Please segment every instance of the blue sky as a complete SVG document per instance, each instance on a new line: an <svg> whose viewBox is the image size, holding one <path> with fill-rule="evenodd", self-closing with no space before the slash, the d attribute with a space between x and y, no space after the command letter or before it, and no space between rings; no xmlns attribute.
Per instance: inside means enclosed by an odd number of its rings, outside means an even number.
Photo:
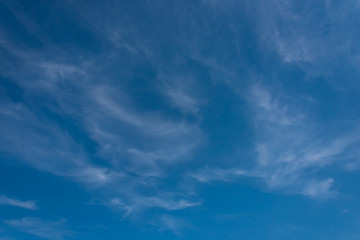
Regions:
<svg viewBox="0 0 360 240"><path fill-rule="evenodd" d="M0 0L0 239L55 239L157 239L230 239L239 240L282 239L351 240L360 238L360 158L360 81L360 30L360 4L359 0L337 1L246 0L142 1L32 1Z"/></svg>

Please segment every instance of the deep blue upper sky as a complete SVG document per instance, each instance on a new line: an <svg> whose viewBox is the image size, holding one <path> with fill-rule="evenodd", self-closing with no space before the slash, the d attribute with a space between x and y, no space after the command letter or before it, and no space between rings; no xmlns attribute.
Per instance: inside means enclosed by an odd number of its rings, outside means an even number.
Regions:
<svg viewBox="0 0 360 240"><path fill-rule="evenodd" d="M171 0L73 1L30 1L0 0L0 239L9 240L51 239L55 240L74 239L83 240L112 239L260 240L270 239L347 240L360 239L360 29L360 0L298 0L203 0L175 1Z"/></svg>

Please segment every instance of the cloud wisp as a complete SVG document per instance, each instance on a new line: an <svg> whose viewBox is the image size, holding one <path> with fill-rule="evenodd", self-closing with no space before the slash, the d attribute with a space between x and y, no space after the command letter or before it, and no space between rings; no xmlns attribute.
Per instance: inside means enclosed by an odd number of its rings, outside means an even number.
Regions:
<svg viewBox="0 0 360 240"><path fill-rule="evenodd" d="M117 198L110 199L108 205L111 207L125 212L125 217L132 213L135 213L147 208L156 208L161 209L167 211L172 211L195 207L202 204L199 202L191 202L187 200L183 199L177 199L173 196L169 196L149 197L141 196L136 196L132 202L128 203L132 205L125 204L121 199Z"/></svg>
<svg viewBox="0 0 360 240"><path fill-rule="evenodd" d="M36 168L42 171L46 171L54 174L60 176L68 177L80 182L96 184L101 184L109 180L111 174L104 168L95 166L88 161L84 153L79 145L75 143L71 137L56 126L52 125L51 123L40 120L37 116L28 109L22 105L14 104L3 104L1 107L2 116L0 120L2 133L0 148L2 151L6 151L19 159Z"/></svg>
<svg viewBox="0 0 360 240"><path fill-rule="evenodd" d="M356 133L331 134L333 137L320 136L324 133L319 130L319 125L307 114L302 110L301 105L281 96L275 97L267 88L257 83L249 89L248 101L253 113L253 122L256 135L255 166L251 168L244 168L240 166L236 168L204 168L189 174L192 178L201 183L222 182L235 182L244 177L261 179L269 191L278 191L293 194L299 194L316 199L326 199L336 196L335 179L330 176L323 178L319 178L317 173L332 167L339 163L346 167L341 169L347 172L346 165L353 165L359 161L355 158L349 157L357 154L356 146L360 145L360 139Z"/></svg>
<svg viewBox="0 0 360 240"><path fill-rule="evenodd" d="M2 195L0 195L0 205L7 205L22 208L32 210L38 210L39 207L38 206L35 201L27 200L29 201L23 201L18 199L12 198Z"/></svg>
<svg viewBox="0 0 360 240"><path fill-rule="evenodd" d="M315 170L318 171L325 167L330 166L336 162L342 160L341 155L345 154L350 151L354 145L358 145L360 140L356 135L345 133L326 140L321 137L321 132L317 131L318 126L316 122L312 122L310 118L301 112L299 107L295 108L291 105L287 104L271 95L268 91L261 87L257 86L251 90L252 97L251 100L255 110L256 124L256 128L258 128L258 164L257 171L262 175L266 176L268 185L272 188L300 185L294 188L301 188L297 190L307 195L315 196L327 194L330 190L334 180L307 180L300 176ZM266 100L264 105L264 95Z"/></svg>
<svg viewBox="0 0 360 240"><path fill-rule="evenodd" d="M188 121L184 115L175 117L160 111L155 107L144 109L140 100L125 91L129 86L118 82L111 72L117 71L118 67L111 67L112 60L109 55L121 55L117 46L113 53L105 53L93 59L80 60L75 56L69 55L65 49L55 48L50 42L43 42L50 49L55 50L58 54L56 59L46 51L31 51L23 46L18 46L5 39L0 46L20 64L22 71L16 71L10 67L2 71L3 75L10 79L24 91L24 102L18 103L9 98L2 102L0 108L0 130L4 133L0 138L0 150L20 161L40 171L44 171L83 184L87 187L95 189L94 194L103 198L100 202L109 202L109 199L117 199L132 209L161 208L169 211L199 205L185 200L167 200L160 196L175 191L158 191L158 194L141 194L136 188L148 188L142 183L154 181L149 188L156 189L156 185L166 182L167 167L182 161L186 161L202 140L202 133L197 123ZM170 95L166 102L169 108L175 106L186 112L197 113L198 103L183 91ZM76 132L63 126L63 121L75 123ZM88 154L86 145L82 140L93 143L92 153ZM157 95L165 98L163 89L157 89ZM49 118L41 109L46 109L53 117ZM124 192L117 187L124 184ZM135 68L129 64L128 69ZM170 86L176 86L169 81Z"/></svg>
<svg viewBox="0 0 360 240"><path fill-rule="evenodd" d="M181 236L183 231L187 229L191 228L191 224L187 221L183 219L176 217L173 216L168 214L164 214L164 215L159 216L157 220L151 223L160 227L160 230L169 230L176 234L177 235Z"/></svg>
<svg viewBox="0 0 360 240"><path fill-rule="evenodd" d="M26 218L4 220L3 222L7 225L12 227L18 230L38 237L43 239L60 240L68 239L74 237L74 232L67 229L66 224L66 219L60 219L57 221L46 221L39 218L24 217Z"/></svg>
<svg viewBox="0 0 360 240"><path fill-rule="evenodd" d="M345 34L342 30L344 23L356 18L354 12L349 11L349 3L334 5L328 1L312 2L308 0L296 2L284 0L255 1L178 1L167 3L120 1L94 2L70 1L30 5L20 2L0 1L4 13L0 17L6 24L0 28L0 145L1 163L14 170L19 165L26 165L26 173L37 175L41 180L50 178L60 186L66 187L65 195L58 199L41 195L31 198L59 204L69 222L78 213L65 207L76 205L61 199L68 198L80 205L79 201L102 205L127 219L146 216L146 222L179 234L191 225L185 218L197 220L207 226L211 214L226 215L227 208L238 212L242 209L236 206L209 208L215 198L228 202L210 190L204 194L195 191L200 184L216 185L215 191L222 191L220 184L228 184L235 188L242 184L256 184L265 191L299 195L320 200L337 197L341 171L358 170L360 165L358 159L360 136L356 121L358 106L332 114L332 103L343 104L337 97L344 99L352 95L347 103L358 103L358 92L342 86L340 94L324 83L332 80L322 76L335 76L340 85L346 81L356 86L358 76L353 68L358 65L358 31L356 27ZM73 236L64 219L56 221L44 221L41 214L58 214L58 208L35 212L40 218L5 219L5 226L46 239L67 239ZM0 197L2 207L38 210L37 202L16 199L20 194ZM34 195L54 182L50 181L34 191ZM94 213L106 217L105 212L95 208ZM324 109L325 114L311 105L316 103ZM349 124L345 127L336 125L344 119ZM114 219L110 217L103 221L113 226ZM275 196L264 193L264 201ZM199 213L199 219L193 218L194 213ZM83 218L84 222L97 220ZM238 197L233 191L230 198ZM312 79L315 74L322 79ZM228 203L239 204L238 200Z"/></svg>
<svg viewBox="0 0 360 240"><path fill-rule="evenodd" d="M247 176L248 178L249 174L249 173L243 170L239 169L231 169L211 168L205 168L193 173L188 174L191 176L191 177L202 183L207 183L219 181L220 182L230 182L235 181L242 177Z"/></svg>

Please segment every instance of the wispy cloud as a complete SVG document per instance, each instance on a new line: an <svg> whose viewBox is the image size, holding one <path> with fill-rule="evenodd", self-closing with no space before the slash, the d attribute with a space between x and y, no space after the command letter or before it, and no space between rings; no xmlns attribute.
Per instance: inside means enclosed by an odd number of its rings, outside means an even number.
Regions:
<svg viewBox="0 0 360 240"><path fill-rule="evenodd" d="M94 103L92 110L96 106L96 111L86 110L87 117L84 119L84 123L88 130L90 135L100 146L100 154L105 158L116 153L120 156L125 156L122 160L128 163L128 170L147 175L153 175L160 162L165 162L170 163L187 157L201 142L202 135L200 130L196 124L190 124L182 120L170 120L156 113L137 110L125 103L131 100L124 100L127 94L123 94L121 98L117 97L117 93L109 88L104 87L93 91L91 99ZM132 129L131 133L128 129Z"/></svg>
<svg viewBox="0 0 360 240"><path fill-rule="evenodd" d="M303 120L302 113L296 109L292 109L285 103L271 95L268 91L259 84L255 84L250 89L250 93L248 97L249 102L253 103L252 107L253 107L256 113L258 120L262 120L268 123L273 123L277 125L288 125L299 124Z"/></svg>
<svg viewBox="0 0 360 240"><path fill-rule="evenodd" d="M197 112L198 110L199 103L193 98L182 91L178 89L171 88L167 88L167 94L172 100L174 104L186 112Z"/></svg>
<svg viewBox="0 0 360 240"><path fill-rule="evenodd" d="M178 200L174 200L161 198L155 197L149 197L145 198L140 201L142 206L157 207L172 211L174 210L178 210L196 206L200 205L200 203L190 202L186 200L182 199Z"/></svg>
<svg viewBox="0 0 360 240"><path fill-rule="evenodd" d="M201 142L201 133L198 127L181 120L169 120L157 113L143 113L133 109L122 98L118 98L116 92L106 87L86 86L87 90L82 100L70 92L66 95L57 94L57 90L61 89L62 81L72 77L73 72L72 68L65 67L65 70L58 70L59 66L53 64L46 68L49 72L47 78L59 78L64 80L54 81L51 85L45 84L40 84L38 89L31 89L47 94L51 92L61 109L54 109L60 114L67 116L71 115L79 120L89 137L97 143L98 147L97 156L102 158L111 167L104 167L92 163L91 156L87 155L83 147L73 139L71 135L52 121L48 121L45 116L39 116L22 104L5 104L1 106L3 138L0 145L0 149L15 156L20 160L39 170L44 171L82 183L90 187L96 187L110 193L109 195L114 196L108 205L114 208L121 208L126 215L145 208L159 208L169 211L191 207L199 204L180 199L174 200L140 194L134 190L140 186L155 189L155 186L147 186L142 183L148 178L157 177L159 182L164 181L166 173L163 163L171 164L184 158ZM124 185L123 190L119 190L118 185ZM107 194L101 198L108 198ZM78 99L74 102L70 99ZM129 171L133 174L125 174Z"/></svg>
<svg viewBox="0 0 360 240"><path fill-rule="evenodd" d="M156 108L143 109L140 101L126 91L126 87L110 72L119 70L109 67L120 50L115 48L113 52L105 52L98 57L84 60L70 54L66 50L56 48L56 58L46 51L36 51L19 46L5 39L1 46L16 59L22 70L18 71L12 68L4 70L3 74L11 79L28 93L23 103L14 103L9 99L0 106L2 135L1 139L0 150L14 156L19 160L41 171L45 171L75 181L83 183L89 187L97 186L99 191L104 190L130 206L138 208L162 208L168 210L188 207L192 204L184 200L166 202L156 197L139 195L135 190L150 178L157 178L157 185L166 179L167 166L180 161L185 161L202 141L202 133L197 123L187 121L185 116L174 117L160 111ZM198 102L183 89L172 88L171 100L166 103L170 108L174 104L185 111L197 112ZM71 134L71 130L64 128L56 117L50 120L46 114L40 114L42 107L62 118L76 123L76 127L81 135L96 145L92 155L87 153L86 147ZM117 186L125 183L126 192L119 190ZM38 101L33 96L37 96L42 99L39 104L31 104ZM164 94L163 89L157 89L159 97ZM135 48L131 48L132 54L137 54ZM102 159L94 164L93 158ZM112 199L105 194L102 198ZM146 187L155 189L154 185ZM130 64L127 69L133 69ZM30 77L34 81L28 81Z"/></svg>
<svg viewBox="0 0 360 240"><path fill-rule="evenodd" d="M247 169L240 166L233 168L203 168L195 172L190 173L191 177L202 183L238 181L242 177L247 177L261 179L269 190L303 195L316 199L324 199L336 196L334 186L335 180L330 176L324 178L316 173L341 162L345 172L349 164L355 165L359 160L347 156L356 155L357 151L355 146L360 146L360 140L356 131L351 133L346 132L334 134L330 137L326 136L318 129L319 126L303 108L300 101L289 96L284 96L282 91L276 96L259 83L249 88L248 102L253 114L252 118L256 135L255 166Z"/></svg>
<svg viewBox="0 0 360 240"><path fill-rule="evenodd" d="M330 179L327 179L319 181L315 181L313 180L308 183L307 184L304 189L302 193L307 196L317 198L327 198L335 196L335 191L332 189L334 181L332 178L328 178Z"/></svg>
<svg viewBox="0 0 360 240"><path fill-rule="evenodd" d="M293 10L293 3L289 1L275 0L262 4L259 8L260 13L259 28L262 34L261 40L261 44L270 48L272 48L277 52L284 62L290 63L303 62L312 62L316 53L313 52L313 45L311 36L301 28L300 23L304 23L304 15L300 14ZM270 38L272 45L268 44ZM296 28L293 26L300 26Z"/></svg>
<svg viewBox="0 0 360 240"><path fill-rule="evenodd" d="M144 196L138 195L140 196L134 196L133 201L131 201L126 205L122 200L118 198L114 198L110 199L108 205L113 208L121 210L125 212L125 216L129 215L130 213L137 212L145 208L157 208L169 211L173 211L178 210L194 207L201 205L201 202L191 202L187 200L183 199L177 199L170 195L159 197L152 197Z"/></svg>
<svg viewBox="0 0 360 240"><path fill-rule="evenodd" d="M253 173L264 179L267 185L272 189L286 189L290 192L299 193L312 197L319 196L330 196L332 184L335 181L331 178L323 181L316 180L316 175L311 174L311 171L317 171L338 161L343 161L342 155L350 151L353 145L358 145L360 140L357 136L351 133L344 133L331 138L321 137L320 131L317 131L317 123L308 116L305 111L301 111L301 104L294 101L288 101L280 96L276 97L263 87L257 86L251 89L249 101L254 110L254 117L258 140L257 147L258 156L256 168Z"/></svg>
<svg viewBox="0 0 360 240"><path fill-rule="evenodd" d="M6 196L0 195L0 205L6 205L23 208L33 210L37 210L38 208L38 207L35 201L23 201L18 199L12 198Z"/></svg>
<svg viewBox="0 0 360 240"><path fill-rule="evenodd" d="M248 176L248 174L250 174L243 170L239 169L230 169L210 168L204 168L194 173L190 173L190 176L200 182L206 183L214 181L225 182L227 182L234 181L243 176Z"/></svg>
<svg viewBox="0 0 360 240"><path fill-rule="evenodd" d="M181 235L182 231L183 231L191 226L186 220L176 217L169 215L163 215L159 217L159 220L157 224L161 227L160 228L164 230L167 229L177 234L177 235Z"/></svg>
<svg viewBox="0 0 360 240"><path fill-rule="evenodd" d="M46 221L38 218L34 218L26 217L27 218L4 220L3 222L8 225L20 231L39 237L45 239L61 240L66 239L72 238L75 233L67 229L66 224L66 219L60 219L57 221Z"/></svg>
<svg viewBox="0 0 360 240"><path fill-rule="evenodd" d="M199 110L204 101L199 100L199 99L196 83L197 82L191 74L185 74L180 72L176 74L174 73L167 73L161 72L158 77L161 83L164 94L166 96L170 99L172 106L173 106L181 110L182 112L196 114ZM176 72L179 70L174 70L172 71Z"/></svg>
<svg viewBox="0 0 360 240"><path fill-rule="evenodd" d="M62 131L59 127L48 122L41 120L32 112L21 104L2 104L0 113L12 113L10 114L2 114L0 119L1 125L0 129L3 133L0 138L1 140L0 149L9 153L15 156L20 160L24 161L28 164L40 170L49 172L61 176L68 177L80 182L97 184L101 184L109 180L111 175L109 171L102 167L97 167L91 164L87 159L85 154L80 147L67 133Z"/></svg>
<svg viewBox="0 0 360 240"><path fill-rule="evenodd" d="M305 62L311 62L313 57L312 58L312 53L309 44L306 40L299 38L291 39L293 40L287 39L285 40L279 36L279 33L278 35L275 39L275 42L278 48L278 50L280 54L283 58L284 62L289 62L289 63L298 61Z"/></svg>

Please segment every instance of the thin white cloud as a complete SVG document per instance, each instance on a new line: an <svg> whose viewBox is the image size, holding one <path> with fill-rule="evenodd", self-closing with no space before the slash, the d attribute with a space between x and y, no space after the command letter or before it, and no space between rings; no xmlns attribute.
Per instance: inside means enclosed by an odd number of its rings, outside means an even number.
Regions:
<svg viewBox="0 0 360 240"><path fill-rule="evenodd" d="M339 4L332 1L322 1L315 4L311 1L307 0L303 2L300 8L295 1L271 0L266 2L256 1L258 13L253 15L257 17L258 30L260 37L259 45L267 50L276 52L284 63L288 63L295 64L305 70L309 76L319 75L327 77L333 75L342 74L336 73L334 59L345 62L353 66L354 73L356 72L358 60L353 54L349 54L357 45L356 37L357 31L357 23L349 17L357 13L358 7L355 1L343 1ZM351 77L346 81L353 81L358 78L353 79ZM322 15L316 14L321 8ZM345 22L348 27L346 28L342 27Z"/></svg>
<svg viewBox="0 0 360 240"><path fill-rule="evenodd" d="M0 137L1 141L0 150L7 152L15 156L20 160L42 171L46 171L61 176L68 177L80 182L95 184L102 184L110 180L111 176L110 171L102 167L97 167L93 165L87 160L86 155L81 148L67 133L62 131L59 127L48 122L40 119L30 110L19 104L1 104L1 112L11 112L12 114L3 115L0 119L0 128L3 134Z"/></svg>
<svg viewBox="0 0 360 240"><path fill-rule="evenodd" d="M183 122L178 122L178 123L166 120L161 117L154 114L149 114L132 111L122 105L121 100L123 99L116 97L119 93L114 91L109 87L103 87L100 89L98 89L93 92L93 99L96 104L98 104L101 109L103 109L104 114L117 119L135 127L139 128L144 134L150 134L155 137L157 136L162 137L176 137L184 135L189 134L189 130L190 131L194 132L194 127L187 124Z"/></svg>
<svg viewBox="0 0 360 240"><path fill-rule="evenodd" d="M334 181L332 178L330 178L323 180L319 181L315 181L313 180L307 183L307 184L303 190L302 193L303 194L310 197L322 199L323 198L327 198L332 197L336 194L335 193L332 189Z"/></svg>
<svg viewBox="0 0 360 240"><path fill-rule="evenodd" d="M130 100L123 93L118 97L119 94L109 88L103 87L92 92L91 99L94 103L91 110L85 109L87 117L83 119L90 135L100 145L100 152L105 158L116 153L120 156L124 155L133 161L128 161L132 171L145 170L144 167L148 166L151 173L159 161L172 162L176 160L184 159L193 149L201 143L201 132L196 124L189 124L182 120L180 121L168 120L157 113L143 112L136 110L129 104ZM132 136L127 136L127 129L132 129ZM138 139L138 141L129 141L129 139Z"/></svg>
<svg viewBox="0 0 360 240"><path fill-rule="evenodd" d="M278 99L274 98L268 91L259 84L255 84L250 89L250 94L248 95L248 99L253 105L255 111L259 120L263 120L268 123L272 122L278 125L286 125L299 124L303 119L302 114L293 109L289 109L289 107Z"/></svg>
<svg viewBox="0 0 360 240"><path fill-rule="evenodd" d="M196 84L197 82L195 78L190 74L185 74L181 72L177 73L177 70L173 69L174 73L168 74L161 72L158 77L158 78L161 83L161 87L164 93L163 94L169 98L172 106L177 108L181 110L182 112L187 113L197 114L203 102L198 99L199 98Z"/></svg>
<svg viewBox="0 0 360 240"><path fill-rule="evenodd" d="M24 26L24 28L39 40L43 42L47 41L46 35L37 22L27 14L25 9L24 8L19 2L15 1L3 1L3 3L8 10L12 12L17 20Z"/></svg>
<svg viewBox="0 0 360 240"><path fill-rule="evenodd" d="M146 208L158 208L170 211L172 211L184 209L194 207L201 205L201 203L197 202L191 202L187 200L183 199L178 200L173 198L173 197L168 195L163 197L150 197L138 195L139 196L134 196L133 201L129 202L129 204L125 204L121 199L117 198L112 198L109 202L109 206L125 211L127 215L132 212L140 210Z"/></svg>
<svg viewBox="0 0 360 240"><path fill-rule="evenodd" d="M198 110L199 103L193 98L182 91L178 89L168 88L167 90L167 94L172 100L175 105L182 109L186 112L191 112L196 113Z"/></svg>
<svg viewBox="0 0 360 240"><path fill-rule="evenodd" d="M282 189L290 192L303 194L311 197L320 196L330 196L333 179L320 182L312 179L317 177L310 172L320 170L324 167L331 165L339 161L343 161L342 155L352 151L352 147L359 144L360 138L353 133L349 134L347 133L330 138L322 138L320 133L317 129L317 124L311 118L301 111L301 103L295 104L295 100L289 101L283 96L279 95L276 97L263 87L259 85L255 85L257 86L250 89L250 97L248 98L250 105L254 110L254 116L255 128L257 136L257 165L255 169L249 171L254 175L262 178L270 189Z"/></svg>
<svg viewBox="0 0 360 240"><path fill-rule="evenodd" d="M138 116L137 115L132 113L126 109L120 104L115 99L111 98L111 94L112 94L110 90L103 87L104 88L97 89L93 94L93 98L100 108L104 109L104 113L105 112L122 121L129 124L140 128L144 127L145 122Z"/></svg>
<svg viewBox="0 0 360 240"><path fill-rule="evenodd" d="M259 3L258 12L258 18L260 38L260 44L271 49L279 54L283 62L290 63L308 62L309 63L313 62L317 53L314 48L313 36L303 28L303 24L308 20L306 15L303 15L293 11L294 7L292 1L273 0L271 1L263 2ZM310 8L307 12L311 12Z"/></svg>
<svg viewBox="0 0 360 240"><path fill-rule="evenodd" d="M190 176L200 182L205 183L216 181L225 182L234 181L241 177L242 176L248 176L248 172L247 174L244 170L238 169L230 169L210 168L204 168L194 173L190 173Z"/></svg>
<svg viewBox="0 0 360 240"><path fill-rule="evenodd" d="M38 207L35 201L25 201L13 198L8 197L6 196L0 195L0 205L6 205L23 208L33 210L37 210L38 208Z"/></svg>
<svg viewBox="0 0 360 240"><path fill-rule="evenodd" d="M170 211L183 209L200 205L200 203L194 202L190 202L186 200L182 199L178 200L174 200L161 198L155 197L147 197L143 199L140 202L141 205L151 207L156 207L165 209Z"/></svg>
<svg viewBox="0 0 360 240"><path fill-rule="evenodd" d="M18 230L38 237L43 239L60 240L72 238L75 233L67 229L66 224L66 219L60 219L57 221L47 221L37 218L26 217L21 219L14 219L4 220L3 222L8 225Z"/></svg>
<svg viewBox="0 0 360 240"><path fill-rule="evenodd" d="M119 96L119 91L116 91L106 84L99 86L88 80L88 76L83 69L67 65L52 63L38 65L39 84L29 85L24 82L18 82L24 87L55 100L60 107L53 110L64 116L78 119L83 126L86 132L98 145L98 155L111 165L110 169L92 164L82 148L72 137L55 124L46 120L45 116L36 116L31 110L20 104L4 104L0 111L5 117L0 120L10 124L2 124L6 138L0 145L0 149L11 153L35 168L84 183L89 186L100 186L120 197L128 198L125 190L120 193L113 183L123 184L122 180L130 184L126 187L131 193L138 184L136 178L122 173L124 169L137 174L141 178L164 176L160 162L170 162L183 159L201 142L201 132L196 124L189 124L182 120L169 120L157 113L139 111L130 106L131 98L125 94ZM175 208L175 203L167 205L163 202L152 199L145 201L134 199L135 205L148 208L159 207L164 203L163 208L169 210ZM140 140L131 142L121 129L128 129L133 128L131 137ZM66 94L59 94L64 85L67 86L71 85L72 90ZM187 206L187 202L180 202L179 208ZM75 79L78 77L84 78L85 83ZM17 129L23 128L21 135ZM81 98L76 94L82 93ZM119 180L120 175L125 179Z"/></svg>
<svg viewBox="0 0 360 240"><path fill-rule="evenodd" d="M257 84L249 89L248 101L253 113L252 119L256 136L256 153L255 166L247 169L235 168L204 168L189 174L193 178L202 183L210 183L215 181L224 182L236 181L243 177L253 177L262 180L269 190L303 195L315 199L324 199L336 196L333 186L335 181L331 176L324 180L318 180L317 173L326 167L340 163L344 166L343 170L347 170L347 165L355 166L359 159L346 157L358 154L356 146L360 146L360 138L357 130L351 133L333 134L331 138L324 136L317 130L318 126L302 109L301 104L290 97L284 97L281 93L276 97L264 86Z"/></svg>
<svg viewBox="0 0 360 240"><path fill-rule="evenodd" d="M125 217L131 214L135 210L137 210L134 207L126 204L118 198L111 198L107 204L110 207L114 209L123 211Z"/></svg>
<svg viewBox="0 0 360 240"><path fill-rule="evenodd" d="M306 39L301 39L303 38L299 37L292 39L288 39L284 37L281 37L279 33L275 34L274 41L276 46L277 46L279 53L282 57L284 62L292 63L293 62L312 62L313 60L312 52L310 46L310 45Z"/></svg>
<svg viewBox="0 0 360 240"><path fill-rule="evenodd" d="M43 86L47 90L50 88L56 88L56 84L57 82L62 83L70 80L75 81L80 81L81 78L85 78L88 74L80 67L82 66L75 66L71 64L64 64L52 62L43 62L41 63L35 64L34 68L35 67L39 68L43 73L42 77L47 80L42 82L47 85ZM71 83L75 85L76 82Z"/></svg>
<svg viewBox="0 0 360 240"><path fill-rule="evenodd" d="M152 223L160 227L161 230L169 230L178 235L181 235L184 230L191 227L190 223L189 222L185 220L171 215L166 214L159 216L157 220Z"/></svg>
<svg viewBox="0 0 360 240"><path fill-rule="evenodd" d="M44 50L36 50L17 45L10 40L1 41L1 46L17 60L18 65L9 64L9 68L1 70L4 75L10 78L26 92L26 103L22 104L9 103L1 106L0 130L4 133L0 138L0 150L10 154L26 164L40 170L78 182L97 187L94 195L99 197L102 203L111 198L109 206L113 205L129 214L135 209L154 208L171 211L198 206L198 202L163 193L157 186L167 182L167 167L176 162L187 161L193 152L202 142L202 133L197 122L189 122L185 116L175 117L161 111L157 108L143 109L143 102L139 102L128 90L128 86L112 74L121 72L118 65L114 66L114 59L119 58L119 53L149 59L158 70L167 68L166 64L157 61L143 42L134 38L130 41L124 38L123 31L113 25L113 19L110 25L100 21L96 24L87 24L93 26L94 34L100 38L107 37L111 43L108 49L94 57L87 59L55 46L50 42L44 41ZM197 114L200 105L191 79L183 83L183 79L169 78L165 87L161 89L155 89L159 96L167 95L169 101L167 104L177 108L186 113ZM76 124L76 128L95 145L93 154L88 154L81 142L69 133L54 119L50 120L39 108L44 108L55 114ZM40 33L42 29L36 29L31 26L42 27L33 21L29 29L30 34ZM157 192L155 196L151 194L140 194L135 190L141 187L146 192ZM132 62L127 60L123 68L132 71ZM33 95L41 98L38 104L33 104ZM130 29L125 29L126 35L136 33ZM101 166L94 163L93 158L104 164ZM24 23L25 15L19 15L20 21ZM40 40L44 40L43 35L38 35ZM89 16L83 16L85 20Z"/></svg>

